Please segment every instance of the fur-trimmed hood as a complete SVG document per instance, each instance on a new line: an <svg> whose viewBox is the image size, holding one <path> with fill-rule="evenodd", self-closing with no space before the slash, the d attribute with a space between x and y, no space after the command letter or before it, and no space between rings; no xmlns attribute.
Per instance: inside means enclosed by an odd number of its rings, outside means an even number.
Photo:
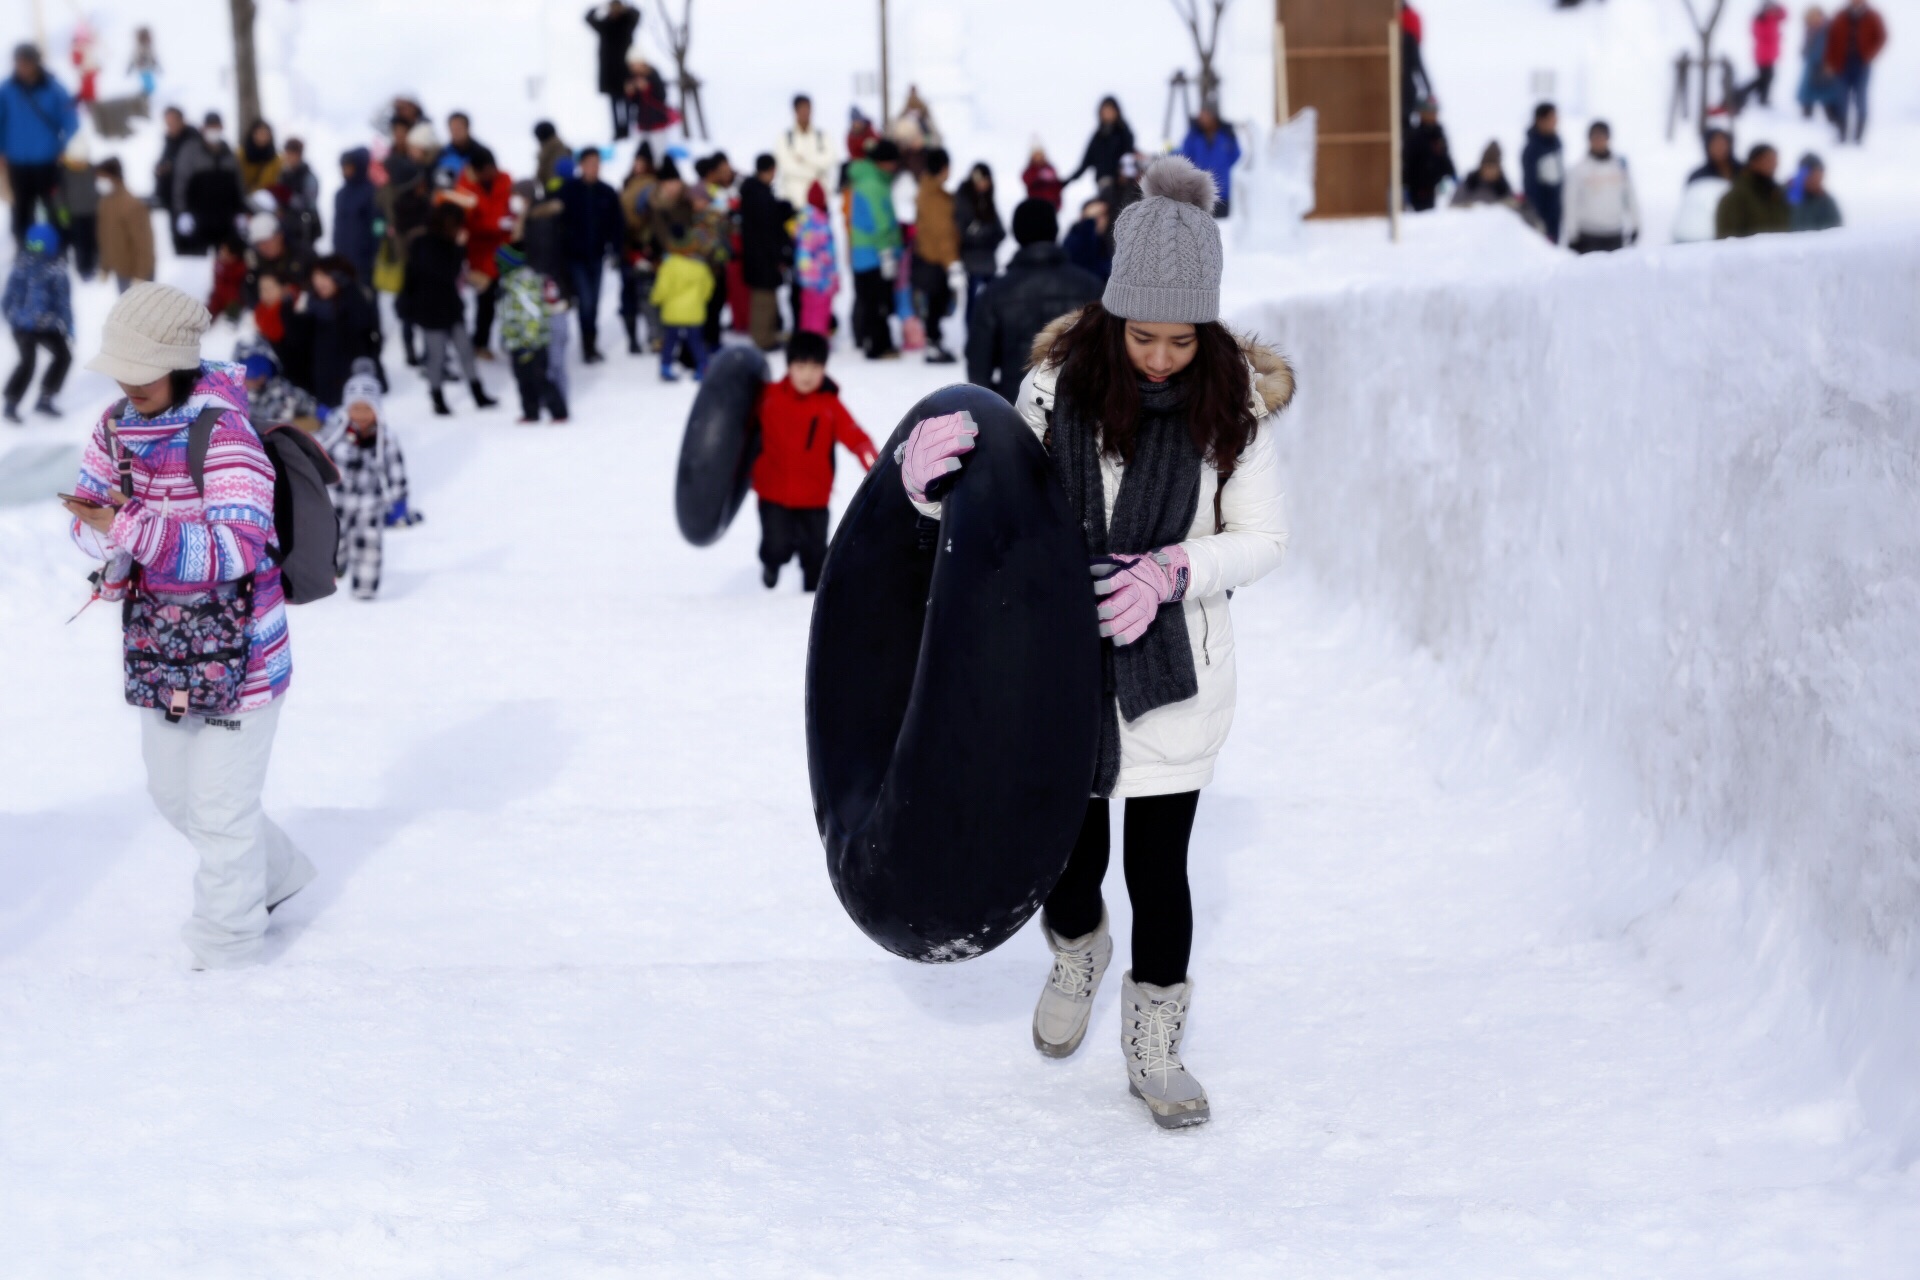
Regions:
<svg viewBox="0 0 1920 1280"><path fill-rule="evenodd" d="M1290 364L1284 356L1250 336L1235 334L1252 371L1252 388L1266 416L1277 414L1291 402L1295 388L1295 377ZM1054 371L1047 368L1046 362L1054 345L1079 317L1081 311L1075 311L1054 319L1036 336L1031 352L1030 367L1051 386Z"/></svg>

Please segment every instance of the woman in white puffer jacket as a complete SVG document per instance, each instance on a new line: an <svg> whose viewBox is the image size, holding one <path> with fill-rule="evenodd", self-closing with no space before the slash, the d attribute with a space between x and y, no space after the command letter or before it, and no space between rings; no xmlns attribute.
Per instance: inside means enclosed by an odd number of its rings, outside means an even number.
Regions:
<svg viewBox="0 0 1920 1280"><path fill-rule="evenodd" d="M1132 969L1124 975L1122 1046L1131 1089L1164 1128L1198 1124L1208 1119L1208 1099L1179 1056L1192 987L1187 972L1193 928L1186 853L1198 801L1231 725L1235 700L1235 657L1227 594L1278 567L1288 542L1275 445L1261 421L1287 405L1293 374L1280 355L1236 338L1218 322L1222 258L1210 177L1174 156L1149 168L1142 198L1116 222L1114 269L1102 301L1055 322L1040 335L1016 408L1039 436L1088 540L1112 698L1103 716L1093 798L1067 869L1045 904L1044 928L1055 962L1034 1014L1033 1043L1049 1057L1073 1054L1085 1036L1096 991L1113 952L1100 891L1109 860L1109 798L1125 798L1125 871L1134 913ZM963 414L918 423L900 453L903 482L923 514L939 515L927 487L961 467L975 430Z"/></svg>

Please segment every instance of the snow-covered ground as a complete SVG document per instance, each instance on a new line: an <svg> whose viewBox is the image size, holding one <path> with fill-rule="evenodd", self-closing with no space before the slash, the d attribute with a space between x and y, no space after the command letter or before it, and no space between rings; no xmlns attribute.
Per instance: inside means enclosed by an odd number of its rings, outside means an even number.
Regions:
<svg viewBox="0 0 1920 1280"><path fill-rule="evenodd" d="M132 713L119 704L111 614L63 623L84 592L51 503L0 513L0 609L15 688L0 706L0 1022L0 1216L15 1274L927 1274L1130 1274L1213 1265L1240 1274L1906 1275L1920 1230L1920 1181L1887 1169L1842 1085L1744 1030L1744 998L1675 990L1628 936L1595 936L1578 907L1587 811L1566 775L1514 763L1428 664L1294 574L1239 594L1242 708L1195 839L1199 1001L1190 1057L1215 1095L1216 1122L1201 1134L1161 1134L1124 1090L1111 991L1082 1054L1058 1065L1032 1052L1025 1025L1047 962L1035 934L963 967L917 969L871 947L834 903L808 806L799 693L808 606L791 581L769 594L755 580L750 516L713 550L690 550L675 536L667 493L688 387L657 388L647 362L576 372L577 424L516 429L500 411L435 423L410 377L394 398L426 524L392 536L381 601L332 600L294 614L296 675L267 799L323 873L278 919L270 964L238 974L186 975L176 966L191 856L143 798ZM873 369L840 367L854 412L875 434L937 376L920 365Z"/></svg>
<svg viewBox="0 0 1920 1280"><path fill-rule="evenodd" d="M828 884L807 790L800 690L808 612L792 576L773 594L758 586L751 510L717 548L687 548L671 518L673 460L691 391L622 356L575 374L571 427L515 428L510 407L435 421L416 379L400 370L392 406L426 524L390 536L383 598L294 610L295 678L266 798L323 877L278 914L269 964L242 973L187 975L178 966L191 856L143 796L134 715L120 703L113 615L79 607L85 570L49 497L110 387L76 375L68 416L0 443L0 890L0 1225L7 1275L1227 1274L1910 1277L1920 1249L1920 1176L1823 1037L1781 1015L1805 1000L1789 970L1753 959L1737 883L1705 876L1652 917L1623 916L1594 851L1647 852L1647 828L1581 754L1518 736L1459 657L1377 600L1388 557L1343 576L1308 503L1288 569L1239 595L1240 713L1194 837L1197 1005L1189 1057L1214 1096L1210 1127L1165 1135L1125 1093L1111 989L1077 1058L1053 1064L1032 1052L1026 1023L1047 962L1033 932L968 965L919 969L877 951L843 916ZM262 1L269 112L323 158L363 137L380 94L411 87L437 116L464 105L509 162L542 114L579 142L604 129L579 4ZM1031 131L1071 162L1099 92L1118 90L1149 143L1183 35L1161 0L1079 6L896 0L898 80L920 79L967 160L994 158L1006 199ZM1556 14L1545 0L1434 0L1427 45L1463 165L1496 133L1515 156L1536 66L1556 67L1571 133L1608 114L1651 208L1694 160L1657 140L1679 5L1627 0ZM1563 289L1612 265L1567 263L1497 212L1415 218L1396 249L1376 223L1315 227L1295 255L1229 256L1229 308L1245 321L1303 294L1304 316L1375 313L1399 280ZM835 126L865 68L872 5L835 0L776 30L749 0L698 0L695 45L716 133L738 155L766 145L792 91L810 88ZM1868 148L1827 158L1848 215L1890 226L1920 212L1919 5L1900 0ZM155 20L173 100L226 107L219 0L178 0L162 18L131 2L88 7L104 33ZM1431 301L1393 327L1366 394L1411 405L1450 343L1491 363L1519 358L1498 317L1456 333L1457 305ZM841 354L834 370L856 415L876 438L943 374L915 363L872 367ZM1229 114L1251 119L1265 103L1264 7L1243 2L1229 21ZM1328 421L1309 393L1277 430L1361 442L1381 424ZM111 295L81 291L82 359ZM1795 949L1800 916L1786 911L1762 949ZM1291 483L1365 480L1348 462ZM124 148L136 174L154 147L150 133ZM1128 918L1117 870L1109 886L1121 938Z"/></svg>

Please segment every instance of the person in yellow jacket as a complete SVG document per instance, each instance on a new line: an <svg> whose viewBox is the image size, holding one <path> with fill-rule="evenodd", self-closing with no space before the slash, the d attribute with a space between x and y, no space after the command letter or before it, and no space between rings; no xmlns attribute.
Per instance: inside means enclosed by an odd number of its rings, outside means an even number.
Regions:
<svg viewBox="0 0 1920 1280"><path fill-rule="evenodd" d="M701 330L716 283L711 266L698 255L697 248L681 236L676 236L659 270L651 292L651 301L658 308L664 333L661 361L661 379L668 382L677 380L673 368L683 345L694 361L696 382L702 379L710 356Z"/></svg>

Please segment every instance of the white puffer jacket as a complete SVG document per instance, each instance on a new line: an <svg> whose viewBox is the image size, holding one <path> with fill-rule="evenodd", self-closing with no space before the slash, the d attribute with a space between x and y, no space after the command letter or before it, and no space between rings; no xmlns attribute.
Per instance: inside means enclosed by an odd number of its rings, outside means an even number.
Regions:
<svg viewBox="0 0 1920 1280"><path fill-rule="evenodd" d="M1214 497L1220 489L1217 470L1204 465L1195 521L1181 546L1191 561L1190 585L1182 607L1196 667L1198 690L1194 698L1152 710L1131 723L1121 720L1121 763L1114 798L1182 793L1207 786L1230 729L1236 702L1235 646L1227 592L1265 576L1282 562L1289 539L1272 421L1265 421L1224 488L1220 510L1225 529L1216 532ZM1034 343L1032 368L1021 385L1015 409L1043 439L1056 398L1057 370L1047 367L1046 354L1076 316L1069 314L1045 328ZM1255 411L1264 419L1284 408L1293 395L1294 376L1283 356L1243 338ZM1109 521L1119 492L1125 464L1102 456L1103 488ZM929 516L938 517L937 503L920 507ZM1164 612L1155 625L1169 621Z"/></svg>

